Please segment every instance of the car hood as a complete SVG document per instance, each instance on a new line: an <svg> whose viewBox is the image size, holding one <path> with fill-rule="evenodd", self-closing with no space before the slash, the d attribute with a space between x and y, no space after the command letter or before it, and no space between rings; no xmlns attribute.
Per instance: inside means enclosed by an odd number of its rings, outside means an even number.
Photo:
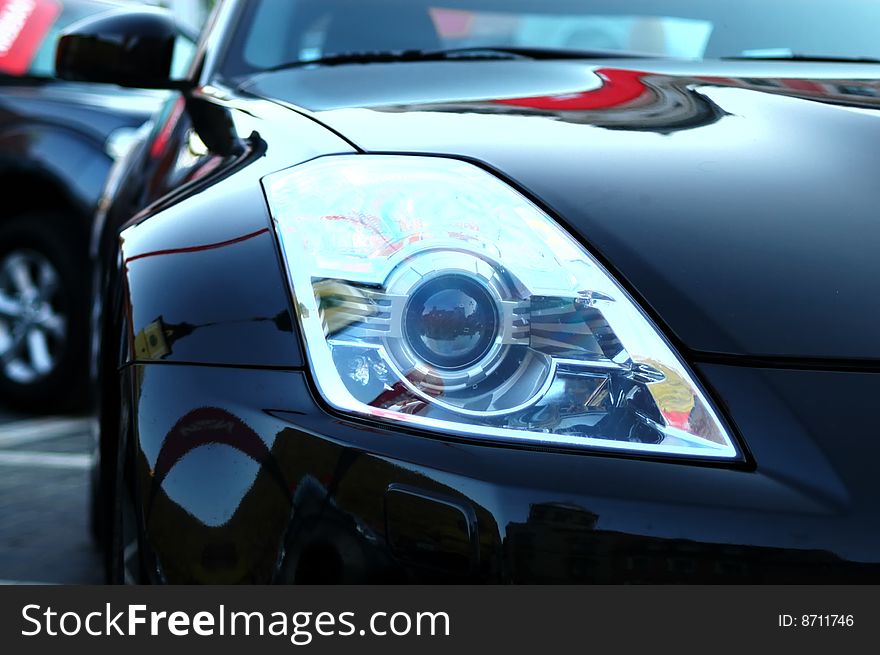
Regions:
<svg viewBox="0 0 880 655"><path fill-rule="evenodd" d="M681 347L705 353L808 360L880 360L880 111L880 66L814 66L802 63L706 66L628 60L589 66L581 62L504 61L409 63L288 70L257 77L242 87L245 91L308 113L364 151L444 154L481 161L531 195L580 237L619 277Z"/></svg>

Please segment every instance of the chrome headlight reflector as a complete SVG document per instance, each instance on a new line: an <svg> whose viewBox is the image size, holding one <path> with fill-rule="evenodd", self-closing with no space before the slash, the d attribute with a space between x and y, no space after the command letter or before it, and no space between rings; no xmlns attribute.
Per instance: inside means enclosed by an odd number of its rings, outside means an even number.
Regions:
<svg viewBox="0 0 880 655"><path fill-rule="evenodd" d="M383 155L348 155L321 158L266 177L263 183L291 282L312 372L323 398L343 412L492 440L728 459L740 457L734 442L687 367L650 320L593 257L537 206L498 178L472 164L444 158Z"/></svg>

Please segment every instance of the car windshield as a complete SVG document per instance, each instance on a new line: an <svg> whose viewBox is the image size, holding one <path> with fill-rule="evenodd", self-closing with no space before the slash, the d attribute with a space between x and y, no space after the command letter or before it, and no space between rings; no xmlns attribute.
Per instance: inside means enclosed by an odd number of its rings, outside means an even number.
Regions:
<svg viewBox="0 0 880 655"><path fill-rule="evenodd" d="M221 71L231 79L278 67L339 59L339 55L437 51L516 48L519 54L570 56L594 56L619 54L696 59L755 58L853 60L880 59L880 39L876 38L880 17L880 0L246 0Z"/></svg>

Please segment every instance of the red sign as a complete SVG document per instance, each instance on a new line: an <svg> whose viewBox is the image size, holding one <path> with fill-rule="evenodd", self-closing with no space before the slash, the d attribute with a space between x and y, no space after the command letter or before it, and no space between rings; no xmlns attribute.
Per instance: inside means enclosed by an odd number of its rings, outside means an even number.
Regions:
<svg viewBox="0 0 880 655"><path fill-rule="evenodd" d="M12 75L22 75L26 74L41 45L61 12L62 7L58 0L0 0L0 72Z"/></svg>

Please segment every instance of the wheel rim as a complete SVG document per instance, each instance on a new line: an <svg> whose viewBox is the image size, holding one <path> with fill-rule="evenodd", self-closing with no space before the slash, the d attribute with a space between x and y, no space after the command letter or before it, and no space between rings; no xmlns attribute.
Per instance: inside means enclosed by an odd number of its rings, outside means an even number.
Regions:
<svg viewBox="0 0 880 655"><path fill-rule="evenodd" d="M19 249L0 255L0 369L9 380L19 384L32 384L46 378L55 370L60 353L67 340L67 319L59 309L59 275L52 263L42 254L33 250Z"/></svg>

